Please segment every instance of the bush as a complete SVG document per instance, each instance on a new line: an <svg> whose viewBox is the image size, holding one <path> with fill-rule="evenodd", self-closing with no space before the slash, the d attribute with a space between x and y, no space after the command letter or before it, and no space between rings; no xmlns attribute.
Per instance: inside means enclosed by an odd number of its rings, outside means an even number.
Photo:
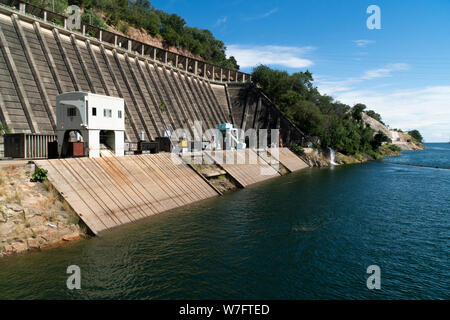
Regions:
<svg viewBox="0 0 450 320"><path fill-rule="evenodd" d="M391 151L396 152L401 152L401 148L395 145L391 144L389 145L388 146L388 147Z"/></svg>
<svg viewBox="0 0 450 320"><path fill-rule="evenodd" d="M95 38L96 35L94 31L93 30L89 30L85 33L89 36Z"/></svg>
<svg viewBox="0 0 450 320"><path fill-rule="evenodd" d="M6 134L10 132L10 130L8 126L6 124L0 123L0 136L4 136Z"/></svg>
<svg viewBox="0 0 450 320"><path fill-rule="evenodd" d="M47 178L48 171L44 169L40 168L36 168L35 172L33 173L31 181L34 182L43 182L48 179Z"/></svg>
<svg viewBox="0 0 450 320"><path fill-rule="evenodd" d="M88 24L101 28L106 28L107 26L104 22L92 9L87 9L89 10L85 10L81 17L82 22Z"/></svg>
<svg viewBox="0 0 450 320"><path fill-rule="evenodd" d="M60 19L54 18L50 21L53 23L57 25L62 27L63 25L63 23Z"/></svg>
<svg viewBox="0 0 450 320"><path fill-rule="evenodd" d="M408 132L409 135L417 141L421 143L423 142L423 138L421 134L418 130L412 130Z"/></svg>
<svg viewBox="0 0 450 320"><path fill-rule="evenodd" d="M304 153L304 148L302 146L298 145L292 145L290 148L292 152L293 152L298 155L303 155Z"/></svg>

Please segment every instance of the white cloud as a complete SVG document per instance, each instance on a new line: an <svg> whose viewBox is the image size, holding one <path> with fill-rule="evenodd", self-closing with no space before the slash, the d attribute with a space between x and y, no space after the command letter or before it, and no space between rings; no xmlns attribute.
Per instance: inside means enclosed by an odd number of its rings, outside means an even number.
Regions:
<svg viewBox="0 0 450 320"><path fill-rule="evenodd" d="M246 21L257 20L266 18L270 16L278 11L278 8L274 8L269 11L259 15L251 17L247 17L243 19Z"/></svg>
<svg viewBox="0 0 450 320"><path fill-rule="evenodd" d="M269 16L277 12L278 10L278 8L275 8L267 12L260 16L260 18L264 18Z"/></svg>
<svg viewBox="0 0 450 320"><path fill-rule="evenodd" d="M398 128L405 130L418 129L423 135L426 141L431 142L446 142L450 141L450 86L434 86L414 88L402 90L389 89L388 84L381 84L377 86L371 86L370 89L358 89L365 81L378 78L390 77L394 71L404 71L410 68L408 64L402 63L393 63L378 69L369 70L364 72L362 76L338 80L331 80L322 76L318 78L318 88L321 93L331 95L337 100L352 106L357 103L363 103L369 108L381 114L386 124L390 125L391 128Z"/></svg>
<svg viewBox="0 0 450 320"><path fill-rule="evenodd" d="M405 63L392 63L377 69L373 69L365 71L361 76L355 77L351 77L341 80L330 80L324 77L316 78L320 88L321 92L330 95L334 95L340 92L354 90L354 85L363 82L363 81L381 78L391 77L393 72L398 71L402 71L409 70L410 66Z"/></svg>
<svg viewBox="0 0 450 320"><path fill-rule="evenodd" d="M302 57L304 55L316 49L312 47L300 47L278 46L271 45L261 46L250 46L233 44L231 45L227 45L227 56L234 56L239 64L242 68L253 67L261 64L282 66L290 68L304 68L313 65L313 61Z"/></svg>
<svg viewBox="0 0 450 320"><path fill-rule="evenodd" d="M351 106L357 103L364 103L370 108L381 114L385 122L392 128L400 128L404 130L418 129L423 135L426 141L431 142L446 142L450 141L450 86L430 86L430 87L388 91L362 90L348 91L339 93L333 96L338 100Z"/></svg>
<svg viewBox="0 0 450 320"><path fill-rule="evenodd" d="M353 44L354 43L357 45L355 46L361 47L365 47L370 44L375 43L375 41L373 40L365 40L361 39L363 40L353 40Z"/></svg>
<svg viewBox="0 0 450 320"><path fill-rule="evenodd" d="M395 64L390 64L385 66L385 67L377 69L367 70L361 78L361 79L368 80L378 78L390 77L392 72L397 71L402 71L409 70L409 65L405 63L393 63Z"/></svg>
<svg viewBox="0 0 450 320"><path fill-rule="evenodd" d="M222 18L220 18L218 19L215 24L214 27L217 27L221 25L226 23L227 21L227 16L226 16Z"/></svg>

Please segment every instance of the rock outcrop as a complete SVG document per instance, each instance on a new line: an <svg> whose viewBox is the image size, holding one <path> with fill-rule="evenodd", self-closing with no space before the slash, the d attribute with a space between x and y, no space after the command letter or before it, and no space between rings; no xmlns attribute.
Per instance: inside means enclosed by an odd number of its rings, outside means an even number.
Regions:
<svg viewBox="0 0 450 320"><path fill-rule="evenodd" d="M13 165L0 169L0 257L6 255L54 246L62 242L72 241L81 238L85 233L78 223L78 218L65 203L60 200L57 194L50 185L37 182L30 182L30 178L34 169L34 165L15 166Z"/></svg>

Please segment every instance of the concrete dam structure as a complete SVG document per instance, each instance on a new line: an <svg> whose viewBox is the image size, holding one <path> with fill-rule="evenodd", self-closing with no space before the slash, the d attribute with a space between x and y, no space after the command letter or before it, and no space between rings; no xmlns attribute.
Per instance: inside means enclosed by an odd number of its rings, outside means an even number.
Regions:
<svg viewBox="0 0 450 320"><path fill-rule="evenodd" d="M17 3L18 10L0 5L0 120L9 127L12 133L54 134L56 125L55 108L57 95L65 92L80 91L119 97L125 99L125 137L131 144L131 150L135 150L144 131L147 141L162 136L166 129L173 130L183 128L193 137L196 131L216 128L218 124L228 122L236 125L243 130L254 129L280 129L280 144L288 146L292 143L301 143L304 138L302 132L294 125L251 83L249 75L215 66L202 61L189 58L124 37L105 30L83 24L83 32L73 32L48 21L51 14L57 15L29 5L22 5L20 1L5 1ZM96 37L87 36L87 28L93 28ZM201 121L202 128L195 127L195 121Z"/></svg>
<svg viewBox="0 0 450 320"><path fill-rule="evenodd" d="M36 166L48 171L48 179L83 221L95 235L107 230L176 208L217 196L222 195L211 183L178 155L171 153L161 153L157 154L101 158L78 158L35 161ZM272 157L277 156L276 162L268 161L255 151L249 149L209 152L203 152L199 155L214 159L217 166L223 168L229 176L235 180L241 189L259 182L281 176L277 165L285 166L291 172L309 167L286 147L280 149L270 149L267 155ZM226 151L234 161L225 164L223 160Z"/></svg>
<svg viewBox="0 0 450 320"><path fill-rule="evenodd" d="M287 148L275 148L304 142L304 135L251 81L250 75L238 71L230 70L146 44L106 30L83 24L82 30L72 31L51 22L50 18L58 18L66 24L66 17L17 0L0 0L0 4L6 3L11 6L0 5L0 120L14 134L23 134L22 146L17 154L24 154L23 158L45 158L47 143L53 142L57 127L63 125L61 104L57 110L57 97L74 94L101 95L108 101L115 97L121 101L120 117L125 126L125 138L130 144L130 152L125 156L114 156L102 158L75 158L35 161L36 167L47 170L48 179L94 234L166 211L223 194L213 180L228 181L231 188L243 188L308 166ZM210 162L203 167L219 174L212 178L202 173L186 159L190 153L170 153L140 154L139 142L145 140L153 143L170 132L184 129L190 136L205 142L213 142L212 130L223 124L234 125L243 132L267 129L259 146L240 150L208 150L195 152ZM85 100L82 114L90 115L94 107L89 99L90 110ZM279 129L279 140L274 140L273 129ZM223 160L228 156L234 159L231 163ZM75 113L67 112L67 117L74 117ZM104 105L103 112L113 107ZM266 142L274 144L266 149ZM186 139L191 143L199 140ZM10 140L5 146L17 141Z"/></svg>

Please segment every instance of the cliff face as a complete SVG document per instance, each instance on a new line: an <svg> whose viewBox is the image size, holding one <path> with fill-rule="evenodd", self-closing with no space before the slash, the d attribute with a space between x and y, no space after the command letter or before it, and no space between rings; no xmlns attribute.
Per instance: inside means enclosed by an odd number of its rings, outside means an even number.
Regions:
<svg viewBox="0 0 450 320"><path fill-rule="evenodd" d="M409 135L405 133L392 130L390 133L391 133L392 144L396 145L397 146L402 150L421 150L425 148L425 146L421 143L417 141L415 141L415 139Z"/></svg>
<svg viewBox="0 0 450 320"><path fill-rule="evenodd" d="M389 129L383 124L380 122L369 116L365 113L363 111L362 116L362 118L365 124L368 125L377 133L380 131L387 135L387 136L391 138L391 134Z"/></svg>
<svg viewBox="0 0 450 320"><path fill-rule="evenodd" d="M423 144L414 140L411 136L405 133L396 131L395 130L391 130L386 126L375 119L371 117L364 113L362 113L362 118L365 124L370 126L377 133L380 131L387 135L391 139L393 144L397 146L402 150L421 150L425 148Z"/></svg>

